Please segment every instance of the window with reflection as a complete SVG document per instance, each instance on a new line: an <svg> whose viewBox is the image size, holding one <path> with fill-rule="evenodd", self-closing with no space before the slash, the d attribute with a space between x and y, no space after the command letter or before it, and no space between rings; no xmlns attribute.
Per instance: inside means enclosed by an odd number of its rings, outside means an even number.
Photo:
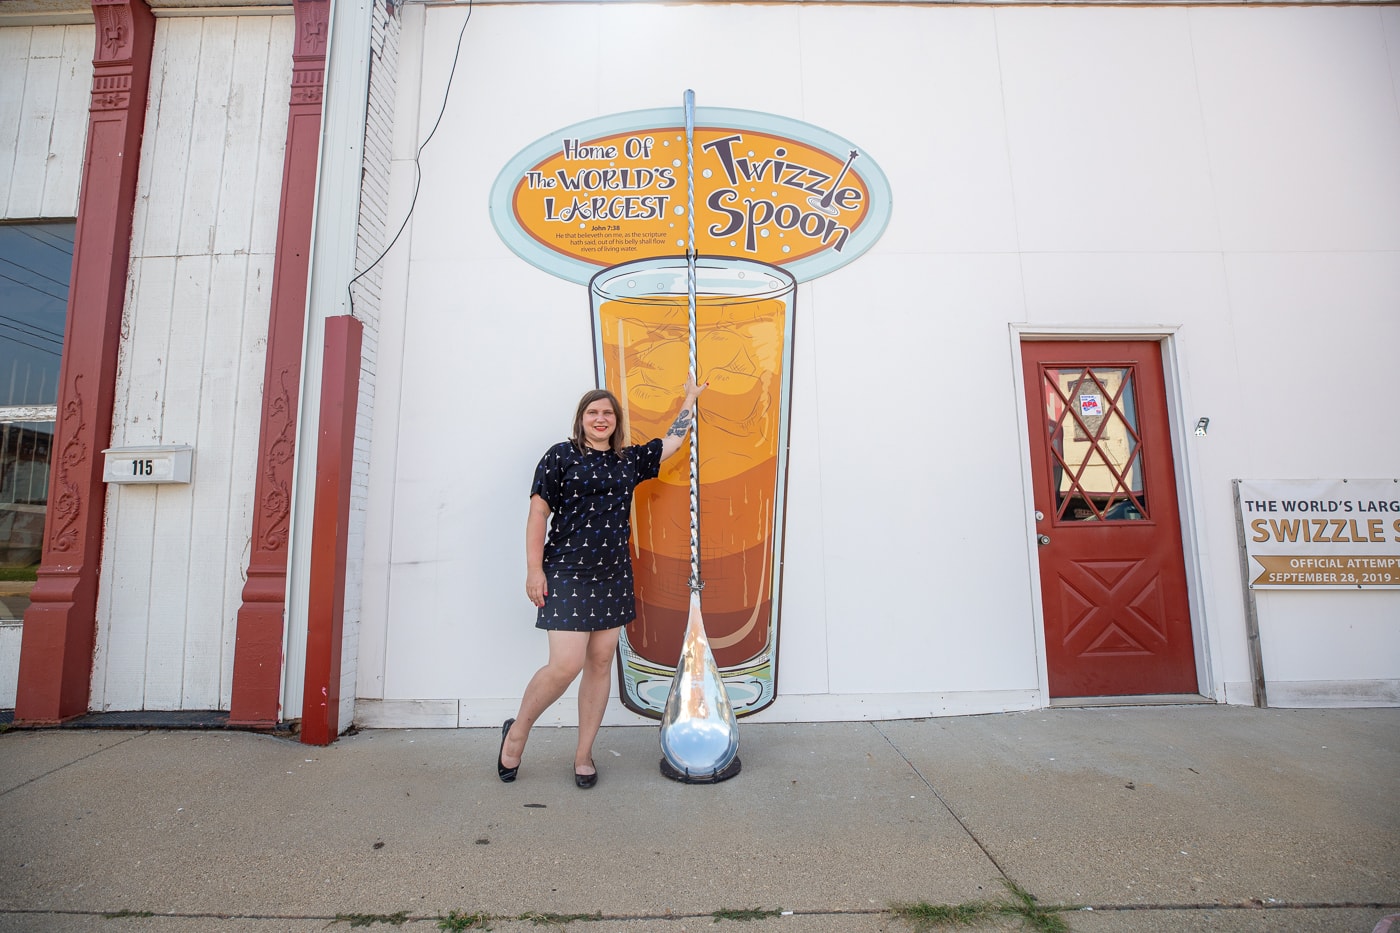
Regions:
<svg viewBox="0 0 1400 933"><path fill-rule="evenodd" d="M1128 521L1149 519L1147 492L1143 485L1142 443L1138 426L1133 367L1049 367L1043 370L1043 392L1052 459L1051 468L1056 519L1060 521Z"/></svg>
<svg viewBox="0 0 1400 933"><path fill-rule="evenodd" d="M21 621L41 556L60 369L75 230L73 221L0 224L0 623Z"/></svg>

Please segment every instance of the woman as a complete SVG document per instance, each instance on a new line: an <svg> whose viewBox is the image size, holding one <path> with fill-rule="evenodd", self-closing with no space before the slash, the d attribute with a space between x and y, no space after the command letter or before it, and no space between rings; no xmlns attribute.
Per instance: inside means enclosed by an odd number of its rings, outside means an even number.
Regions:
<svg viewBox="0 0 1400 933"><path fill-rule="evenodd" d="M582 672L578 698L578 739L574 762L575 784L581 788L593 788L598 776L591 752L610 692L611 669L622 626L634 619L635 603L629 548L631 504L634 486L658 475L661 462L678 452L689 431L700 386L688 379L681 410L665 436L643 445L625 446L618 425L620 405L606 389L586 392L577 407L571 440L550 447L535 471L526 530L527 567L526 594L538 609L536 627L548 631L549 661L530 679L516 717L503 723L497 773L503 782L514 782L532 726Z"/></svg>

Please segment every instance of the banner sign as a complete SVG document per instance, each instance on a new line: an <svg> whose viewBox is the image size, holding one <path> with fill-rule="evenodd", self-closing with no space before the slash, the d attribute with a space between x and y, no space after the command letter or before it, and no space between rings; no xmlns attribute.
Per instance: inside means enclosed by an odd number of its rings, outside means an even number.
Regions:
<svg viewBox="0 0 1400 933"><path fill-rule="evenodd" d="M843 266L869 249L883 232L891 212L891 193L884 175L868 154L828 130L778 115L726 108L696 108L693 145L695 217L687 217L687 146L681 107L612 114L561 129L521 150L498 175L490 196L491 217L502 240L527 262L564 279L586 285L598 271L630 261L686 254L691 221L698 255L735 257L781 267L799 283Z"/></svg>
<svg viewBox="0 0 1400 933"><path fill-rule="evenodd" d="M1400 588L1400 479L1338 480L1238 480L1239 507L1244 528L1245 551L1249 559L1249 584L1252 589L1342 589Z"/></svg>

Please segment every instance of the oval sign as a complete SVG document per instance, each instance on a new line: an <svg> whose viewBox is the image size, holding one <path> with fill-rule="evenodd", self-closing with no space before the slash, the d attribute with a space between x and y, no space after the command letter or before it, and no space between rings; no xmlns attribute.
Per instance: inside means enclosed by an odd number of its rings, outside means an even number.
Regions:
<svg viewBox="0 0 1400 933"><path fill-rule="evenodd" d="M542 138L516 155L496 178L490 200L492 221L503 241L527 262L561 278L585 284L601 269L638 259L685 254L692 231L687 208L687 151L683 109L676 107L617 114L579 123ZM742 257L784 267L797 281L810 280L846 264L870 248L888 224L892 200L887 180L873 160L851 142L817 127L772 114L721 108L696 108L694 139L694 243L700 255Z"/></svg>

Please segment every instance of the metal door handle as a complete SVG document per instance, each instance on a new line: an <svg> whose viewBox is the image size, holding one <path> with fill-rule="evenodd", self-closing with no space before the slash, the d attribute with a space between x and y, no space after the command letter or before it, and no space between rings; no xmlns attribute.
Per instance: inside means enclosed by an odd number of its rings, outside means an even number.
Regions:
<svg viewBox="0 0 1400 933"><path fill-rule="evenodd" d="M1037 541L1040 546L1044 546L1049 544L1051 539L1048 535L1044 534L1039 534L1037 537Z"/></svg>

